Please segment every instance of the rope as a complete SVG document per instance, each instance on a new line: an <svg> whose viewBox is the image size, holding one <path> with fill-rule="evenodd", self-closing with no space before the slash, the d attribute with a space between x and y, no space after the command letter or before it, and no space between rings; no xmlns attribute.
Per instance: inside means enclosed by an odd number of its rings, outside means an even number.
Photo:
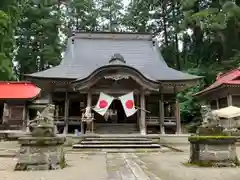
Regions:
<svg viewBox="0 0 240 180"><path fill-rule="evenodd" d="M135 108L146 112L149 113L150 113L152 112L145 109L143 109L137 106L135 106Z"/></svg>

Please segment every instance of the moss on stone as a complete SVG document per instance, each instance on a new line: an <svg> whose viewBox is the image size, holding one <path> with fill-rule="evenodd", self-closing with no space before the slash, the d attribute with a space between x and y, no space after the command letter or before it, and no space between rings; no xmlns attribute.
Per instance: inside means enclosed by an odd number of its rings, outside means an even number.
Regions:
<svg viewBox="0 0 240 180"><path fill-rule="evenodd" d="M200 143L215 142L222 142L222 141L226 142L230 141L228 142L236 142L237 140L237 138L233 136L191 136L187 139L192 143L195 143L193 142L198 143L198 142Z"/></svg>
<svg viewBox="0 0 240 180"><path fill-rule="evenodd" d="M194 167L198 166L196 167L235 167L240 166L239 160L237 159L234 161L229 161L231 160L227 161L206 161L190 162L186 162L182 164L189 167L195 166Z"/></svg>
<svg viewBox="0 0 240 180"><path fill-rule="evenodd" d="M14 170L17 171L23 171L27 170L27 165L22 163L17 163Z"/></svg>
<svg viewBox="0 0 240 180"><path fill-rule="evenodd" d="M63 156L60 161L60 165L59 163L61 169L65 168L67 165L66 161L65 156Z"/></svg>
<svg viewBox="0 0 240 180"><path fill-rule="evenodd" d="M46 140L44 139L38 139L36 142L37 147L38 146L42 146L46 145Z"/></svg>
<svg viewBox="0 0 240 180"><path fill-rule="evenodd" d="M195 140L204 139L223 139L236 138L232 136L217 136L213 135L215 136L190 136L189 139L194 139L192 140L197 139Z"/></svg>

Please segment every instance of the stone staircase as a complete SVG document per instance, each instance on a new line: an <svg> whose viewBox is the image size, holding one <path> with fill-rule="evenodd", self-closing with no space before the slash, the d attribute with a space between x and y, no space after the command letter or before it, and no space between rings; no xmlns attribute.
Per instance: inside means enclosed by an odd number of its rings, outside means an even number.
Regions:
<svg viewBox="0 0 240 180"><path fill-rule="evenodd" d="M138 128L136 123L96 123L95 126L95 132L99 134L135 134L139 132Z"/></svg>
<svg viewBox="0 0 240 180"><path fill-rule="evenodd" d="M109 136L87 137L83 137L83 139L78 143L73 145L73 148L76 149L78 148L83 149L89 149L87 148L96 149L107 149L111 148L122 149L129 149L133 148L133 149L137 148L148 149L152 148L157 149L155 148L160 148L160 145L156 143L154 143L152 139L148 137L139 135L107 135Z"/></svg>

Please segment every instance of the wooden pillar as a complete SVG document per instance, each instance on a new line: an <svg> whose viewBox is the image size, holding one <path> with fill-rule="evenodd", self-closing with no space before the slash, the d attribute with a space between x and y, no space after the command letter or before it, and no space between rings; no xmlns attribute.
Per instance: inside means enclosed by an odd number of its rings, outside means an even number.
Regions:
<svg viewBox="0 0 240 180"><path fill-rule="evenodd" d="M216 99L216 104L218 110L219 108L219 103L218 99Z"/></svg>
<svg viewBox="0 0 240 180"><path fill-rule="evenodd" d="M26 132L30 132L29 121L30 121L29 112L29 108L27 105L26 114L26 124L27 124L26 128Z"/></svg>
<svg viewBox="0 0 240 180"><path fill-rule="evenodd" d="M93 107L92 106L92 94L90 90L89 89L87 96L87 107ZM87 133L89 133L91 128L89 123L88 125L87 123ZM90 108L90 112L91 112L91 108ZM93 122L92 121L92 123L93 123Z"/></svg>
<svg viewBox="0 0 240 180"><path fill-rule="evenodd" d="M88 107L92 107L92 95L91 91L88 91L87 98L87 105Z"/></svg>
<svg viewBox="0 0 240 180"><path fill-rule="evenodd" d="M179 103L177 97L176 100L175 105L175 109L176 123L176 134L182 133L181 132L181 125L180 110Z"/></svg>
<svg viewBox="0 0 240 180"><path fill-rule="evenodd" d="M140 124L140 134L145 135L146 133L146 115L145 108L146 110L145 105L146 107L145 100L145 95L144 90L141 91L140 100L141 111Z"/></svg>
<svg viewBox="0 0 240 180"><path fill-rule="evenodd" d="M67 134L68 133L68 129L69 121L68 123L69 109L69 98L68 93L67 91L65 95L65 99L64 114L64 121L65 125L64 130L64 134Z"/></svg>
<svg viewBox="0 0 240 180"><path fill-rule="evenodd" d="M81 134L83 134L84 130L83 123L82 119L80 123L81 129ZM86 112L81 110L83 110L81 106L80 105L81 109L80 107L81 115L82 118L82 113ZM84 105L85 107L85 102ZM80 103L81 103L81 102L80 101Z"/></svg>
<svg viewBox="0 0 240 180"><path fill-rule="evenodd" d="M4 107L3 111L2 122L4 124L8 124L9 119L10 115L10 113L11 109L9 107L7 103L4 103Z"/></svg>
<svg viewBox="0 0 240 180"><path fill-rule="evenodd" d="M232 106L232 95L230 94L228 94L227 98L228 106Z"/></svg>
<svg viewBox="0 0 240 180"><path fill-rule="evenodd" d="M164 102L163 95L161 92L160 96L159 105L159 116L160 120L159 118L160 124L160 132L161 134L165 134L164 119Z"/></svg>
<svg viewBox="0 0 240 180"><path fill-rule="evenodd" d="M28 131L28 128L27 127L29 122L28 109L27 105L25 102L23 109L23 114L22 118L23 120L22 129Z"/></svg>
<svg viewBox="0 0 240 180"><path fill-rule="evenodd" d="M135 101L135 106L140 107L140 101L139 94L137 94L135 95L136 103ZM140 123L139 124L140 121L140 111L135 112L137 113L137 118L136 123L137 127L141 128L140 127L140 124L139 126ZM140 130L140 129L139 128L139 130Z"/></svg>

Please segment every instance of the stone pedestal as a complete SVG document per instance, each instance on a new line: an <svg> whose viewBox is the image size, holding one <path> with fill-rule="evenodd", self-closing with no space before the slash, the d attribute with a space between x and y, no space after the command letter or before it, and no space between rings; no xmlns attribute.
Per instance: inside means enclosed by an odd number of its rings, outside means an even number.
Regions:
<svg viewBox="0 0 240 180"><path fill-rule="evenodd" d="M64 153L63 148L62 146L65 141L65 137L21 137L23 138L19 138L19 142L21 145L20 150L17 156L18 160L18 161L15 167L15 170L22 170L20 171L27 170L31 171L36 170L46 170L61 169L65 167L66 165Z"/></svg>
<svg viewBox="0 0 240 180"><path fill-rule="evenodd" d="M213 137L205 136L191 136L190 138L189 136L190 146L190 159L189 163L194 164L201 166L218 166L218 167L222 166L227 167L233 166L237 166L240 164L239 163L236 151L236 147L235 143L237 139L233 137L229 137L225 136L220 137L216 136L217 137L211 136Z"/></svg>

